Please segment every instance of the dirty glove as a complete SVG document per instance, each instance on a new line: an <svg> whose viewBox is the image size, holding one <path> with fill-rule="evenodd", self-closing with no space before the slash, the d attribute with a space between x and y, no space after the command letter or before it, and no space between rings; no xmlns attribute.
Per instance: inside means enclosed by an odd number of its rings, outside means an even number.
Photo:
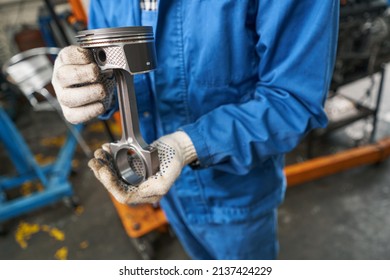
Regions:
<svg viewBox="0 0 390 280"><path fill-rule="evenodd" d="M162 137L150 145L157 147L160 164L160 171L156 174L150 177L144 182L137 187L132 186L121 180L114 167L113 159L110 152L108 144L103 145L103 149L98 149L95 153L95 158L91 159L88 164L97 178L106 188L119 202L128 204L137 203L153 203L159 201L161 197L167 193L174 182L180 174L183 167L189 163L197 159L196 151L190 138L185 132L180 131Z"/></svg>
<svg viewBox="0 0 390 280"><path fill-rule="evenodd" d="M115 81L111 74L107 73L101 73L97 65L94 61L92 53L88 50L75 46L70 46L61 50L55 62L52 83L65 118L71 123L75 124L87 121L103 113L114 105L114 93Z"/></svg>

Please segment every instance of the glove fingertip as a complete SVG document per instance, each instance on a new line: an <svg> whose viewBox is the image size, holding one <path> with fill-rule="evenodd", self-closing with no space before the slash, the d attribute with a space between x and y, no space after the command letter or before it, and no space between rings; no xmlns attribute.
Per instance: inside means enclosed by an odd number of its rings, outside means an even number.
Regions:
<svg viewBox="0 0 390 280"><path fill-rule="evenodd" d="M112 189L112 186L115 185L115 187L118 183L118 179L113 173L111 169L106 165L102 165L102 166L99 171L99 175L102 183L104 184L107 189Z"/></svg>
<svg viewBox="0 0 390 280"><path fill-rule="evenodd" d="M99 170L103 167L103 164L98 160L94 158L90 160L89 159L88 164L89 168L92 170L96 178L100 180Z"/></svg>
<svg viewBox="0 0 390 280"><path fill-rule="evenodd" d="M99 115L104 111L103 106L99 103L95 103L97 104L91 104L86 106L71 108L61 104L61 106L64 116L68 122L75 125L79 124L84 123Z"/></svg>
<svg viewBox="0 0 390 280"><path fill-rule="evenodd" d="M106 143L102 145L102 149L106 152L110 154L111 154L110 144L108 143Z"/></svg>
<svg viewBox="0 0 390 280"><path fill-rule="evenodd" d="M109 159L110 154L106 151L101 148L97 149L94 153L94 157L99 160L102 160L103 162L107 162Z"/></svg>
<svg viewBox="0 0 390 280"><path fill-rule="evenodd" d="M110 169L105 166L104 167L100 169L99 173L101 182L109 193L112 194L117 201L123 204L126 204L129 196L128 195L124 189L122 189L118 183L118 179L113 175Z"/></svg>
<svg viewBox="0 0 390 280"><path fill-rule="evenodd" d="M78 46L74 45L71 45L66 47L60 52L59 57L61 60L63 64L82 64L89 63L93 61L93 56L90 50L82 48Z"/></svg>

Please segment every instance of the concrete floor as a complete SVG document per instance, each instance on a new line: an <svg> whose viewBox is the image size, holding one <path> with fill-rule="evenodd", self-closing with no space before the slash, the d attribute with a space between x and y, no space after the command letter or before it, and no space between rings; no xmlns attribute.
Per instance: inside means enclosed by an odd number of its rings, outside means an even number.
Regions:
<svg viewBox="0 0 390 280"><path fill-rule="evenodd" d="M390 244L388 240L390 233L390 174L390 160L379 165L361 167L289 189L279 212L280 259L390 259ZM13 219L6 223L7 233L0 237L0 259L138 259L142 257L135 248L132 241L126 234L115 209L107 193L88 169L86 157L79 150L75 157L75 172L70 179L74 187L75 194L79 197L81 206L74 209L61 202ZM58 138L65 130L56 114L49 112L33 113L28 111L16 122L35 154L39 154L41 159L49 159L55 153L58 146ZM169 234L161 234L154 245L156 259L189 259L175 237ZM319 143L316 149L317 154L332 153L354 146L355 142L351 140L349 129L342 129ZM381 108L377 139L390 134L390 87L386 87ZM100 123L91 123L83 133L92 148L97 147L107 139ZM287 162L291 163L304 160L306 156L303 144L287 156ZM343 89L345 94L352 94L357 97L368 83L367 79ZM5 154L4 149L0 147L0 174L6 174L12 170Z"/></svg>

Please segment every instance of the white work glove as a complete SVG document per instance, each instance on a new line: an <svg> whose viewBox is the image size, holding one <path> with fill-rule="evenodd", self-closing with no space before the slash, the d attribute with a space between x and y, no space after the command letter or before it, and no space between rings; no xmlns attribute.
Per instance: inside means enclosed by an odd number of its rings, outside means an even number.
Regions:
<svg viewBox="0 0 390 280"><path fill-rule="evenodd" d="M114 167L113 158L111 155L108 144L103 144L103 149L99 149L95 151L94 158L90 160L88 164L97 178L114 197L120 202L126 204L154 203L160 200L169 190L181 172L183 167L197 159L196 151L190 138L185 132L180 131L164 136L155 141L151 145L157 148L160 162L160 171L150 177L143 183L136 187L129 185L121 180Z"/></svg>
<svg viewBox="0 0 390 280"><path fill-rule="evenodd" d="M103 113L114 105L114 95L115 81L111 74L105 73L101 73L93 58L91 51L77 46L70 46L61 50L55 62L52 80L53 86L65 117L69 122L75 124L85 122Z"/></svg>

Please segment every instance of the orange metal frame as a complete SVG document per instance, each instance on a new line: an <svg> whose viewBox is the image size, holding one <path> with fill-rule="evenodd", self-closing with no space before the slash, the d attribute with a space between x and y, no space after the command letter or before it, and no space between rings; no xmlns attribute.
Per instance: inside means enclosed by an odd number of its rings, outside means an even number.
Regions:
<svg viewBox="0 0 390 280"><path fill-rule="evenodd" d="M351 149L331 155L320 157L300 163L288 166L285 168L285 172L288 186L290 187L294 186L317 179L344 171L353 168L360 166L382 162L390 156L390 138L385 138L375 143Z"/></svg>

